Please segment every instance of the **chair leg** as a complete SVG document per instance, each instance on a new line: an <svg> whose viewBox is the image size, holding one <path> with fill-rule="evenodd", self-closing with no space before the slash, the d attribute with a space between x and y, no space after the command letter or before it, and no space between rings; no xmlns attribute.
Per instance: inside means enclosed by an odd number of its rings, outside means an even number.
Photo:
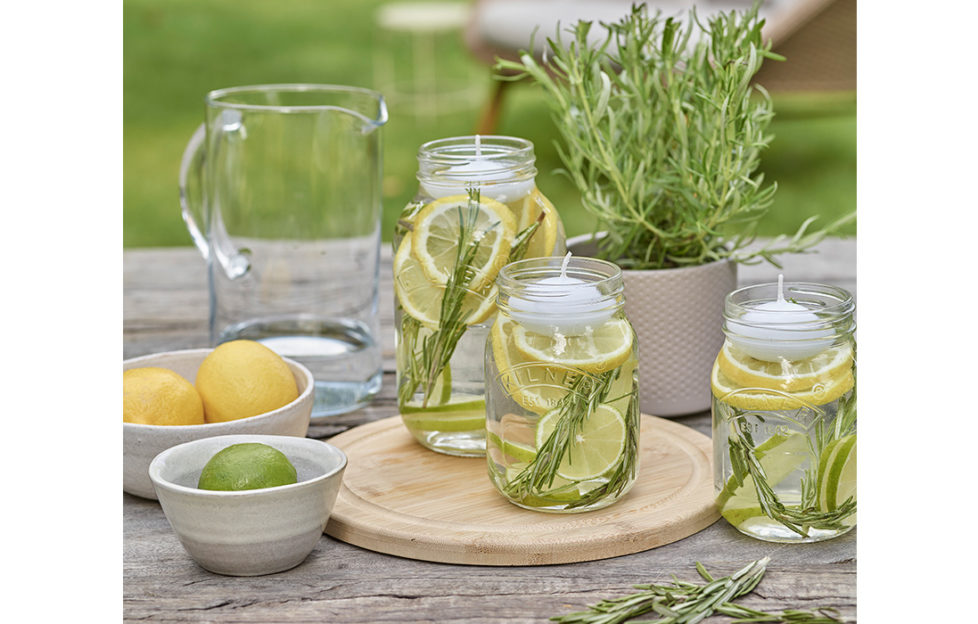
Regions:
<svg viewBox="0 0 978 624"><path fill-rule="evenodd" d="M489 135L494 133L498 123L504 92L512 82L510 81L496 80L492 90L489 102L481 115L476 128L476 133L482 135Z"/></svg>

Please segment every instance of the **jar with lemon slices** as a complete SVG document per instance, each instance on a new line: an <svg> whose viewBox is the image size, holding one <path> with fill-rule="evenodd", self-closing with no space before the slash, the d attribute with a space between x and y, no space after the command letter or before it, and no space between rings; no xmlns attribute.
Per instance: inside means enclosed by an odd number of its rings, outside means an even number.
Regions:
<svg viewBox="0 0 978 624"><path fill-rule="evenodd" d="M856 523L856 381L855 306L851 294L843 289L820 284L786 283L780 282L742 288L727 295L724 306L724 331L726 338L712 370L712 416L716 502L722 517L744 534L771 542L813 542L833 538L850 530Z"/></svg>
<svg viewBox="0 0 978 624"><path fill-rule="evenodd" d="M422 145L418 153L420 192L402 211L394 233L394 281L398 404L405 426L424 447L443 453L461 456L483 456L486 450L485 431L486 411L483 362L488 332L496 313L496 277L503 266L512 261L564 252L564 231L555 207L536 188L533 143L520 138L496 136L469 136L435 140Z"/></svg>
<svg viewBox="0 0 978 624"><path fill-rule="evenodd" d="M490 477L497 490L512 503L528 509L551 512L580 512L604 507L623 497L633 485L638 471L639 416L637 338L624 312L622 271L613 263L589 258L572 258L568 256L525 260L506 265L497 279L499 312L492 327L486 357L487 415L487 455Z"/></svg>

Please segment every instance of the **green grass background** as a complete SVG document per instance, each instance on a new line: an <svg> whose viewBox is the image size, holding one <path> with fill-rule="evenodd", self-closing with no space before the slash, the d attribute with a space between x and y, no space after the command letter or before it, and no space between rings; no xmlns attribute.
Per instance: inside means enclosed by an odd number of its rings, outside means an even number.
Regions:
<svg viewBox="0 0 978 624"><path fill-rule="evenodd" d="M469 105L430 115L397 98L375 74L379 62L392 61L406 77L412 52L410 38L379 29L375 15L383 0L289 0L281 3L264 0L124 0L124 247L191 245L191 240L180 216L177 187L178 168L185 144L204 116L203 97L209 90L236 85L297 82L340 84L376 88L389 95L390 122L384 129L384 235L389 240L396 215L416 190L416 150L421 143L432 139L473 133L481 108L488 98L492 82L490 70L467 54L459 35L440 37L437 52L439 77L471 84L476 96ZM774 94L776 117L770 128L775 138L761 165L767 179L779 183L775 203L759 229L761 235L791 234L806 217L819 214L820 225L856 209L856 94ZM557 205L569 236L591 231L595 223L580 205L577 192L555 172L560 166L553 144L556 135L540 90L524 83L509 91L496 133L523 137L535 142L539 188ZM843 233L855 234L855 223Z"/></svg>

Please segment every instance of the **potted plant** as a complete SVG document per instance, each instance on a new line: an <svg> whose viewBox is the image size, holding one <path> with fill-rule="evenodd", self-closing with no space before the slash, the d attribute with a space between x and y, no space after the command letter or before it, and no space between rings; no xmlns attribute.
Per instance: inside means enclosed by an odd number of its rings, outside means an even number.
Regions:
<svg viewBox="0 0 978 624"><path fill-rule="evenodd" d="M499 59L495 68L511 81L529 77L544 88L559 137L557 147L566 175L580 192L583 207L596 218L595 234L567 242L572 252L609 259L625 269L626 311L639 335L642 411L666 417L709 409L711 365L722 344L721 315L723 297L736 287L736 263L776 262L777 254L803 252L855 217L853 213L819 231L809 231L815 216L805 221L793 236L780 236L762 245L755 244L756 225L770 207L777 187L757 171L761 153L772 138L766 131L774 113L770 96L751 81L765 59L780 59L762 39L757 1L748 11L715 14L703 23L692 9L686 22L637 6L617 23L601 24L607 31L601 43L593 44L592 22L581 21L568 30L569 42L557 32L540 61L524 51L517 62Z"/></svg>

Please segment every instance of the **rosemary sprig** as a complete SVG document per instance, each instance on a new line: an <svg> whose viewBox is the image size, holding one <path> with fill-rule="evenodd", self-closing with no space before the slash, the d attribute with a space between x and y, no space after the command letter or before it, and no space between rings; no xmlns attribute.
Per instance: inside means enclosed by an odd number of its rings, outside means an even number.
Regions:
<svg viewBox="0 0 978 624"><path fill-rule="evenodd" d="M734 600L753 591L762 580L769 562L768 556L747 565L731 575L716 579L700 563L696 563L697 572L707 582L703 585L681 581L674 576L672 584L650 584L633 586L641 592L619 598L601 601L584 611L551 617L552 621L564 624L618 624L647 613L654 613L660 617L654 620L635 620L634 624L644 623L665 624L695 624L716 613L729 616L742 623L765 622L791 624L837 624L842 621L835 609L822 607L814 611L786 610L780 613L768 613L734 604Z"/></svg>
<svg viewBox="0 0 978 624"><path fill-rule="evenodd" d="M554 429L538 450L533 460L504 486L507 494L518 500L531 496L546 496L546 491L551 490L560 465L569 451L575 438L581 431L584 421L603 403L609 402L608 395L612 385L621 373L622 367L596 375L578 374L571 378L567 394L563 396L554 408L559 411ZM619 462L611 472L606 483L591 490L565 507L570 508L586 506L607 496L620 493L635 476L638 447L637 431L638 427L638 409L637 396L633 387L626 416L626 436L624 452Z"/></svg>
<svg viewBox="0 0 978 624"><path fill-rule="evenodd" d="M742 486L747 476L751 477L760 509L766 515L802 537L807 537L810 529L825 530L841 530L845 528L844 521L856 512L857 502L851 497L844 501L831 511L822 511L819 505L817 486L823 476L819 474L820 464L818 460L829 443L851 433L855 425L855 392L839 400L838 410L831 434L826 434L823 414L815 431L815 440L811 448L813 460L801 481L801 500L799 505L785 505L774 491L757 454L748 415L764 421L761 414L735 408L721 401L716 403L722 420L733 425L728 441L728 451L732 469L732 478L736 487Z"/></svg>
<svg viewBox="0 0 978 624"><path fill-rule="evenodd" d="M761 154L773 138L767 130L775 112L769 94L751 81L765 60L782 60L762 38L763 20L758 17L759 1L750 10L715 13L703 24L692 9L686 23L639 5L617 23L601 23L607 34L599 45L589 43L593 22L581 21L549 40L542 63L525 51L517 62L497 58L496 68L502 81L530 78L544 89L560 139L557 149L566 174L580 193L583 206L597 220L595 229L606 231L599 254L629 269L664 268L702 264L727 257L739 262L775 261L775 254L805 251L855 217L855 212L819 231L811 232L811 218L791 237L780 237L757 249L752 246L758 224L772 204L776 188L758 172Z"/></svg>
<svg viewBox="0 0 978 624"><path fill-rule="evenodd" d="M401 323L401 339L405 345L402 351L410 354L400 366L402 379L398 391L398 398L401 405L406 404L419 389L423 394L422 405L426 407L432 391L444 369L449 363L459 340L468 328L465 322L463 305L472 277L471 265L483 238L476 235L475 226L481 192L476 187L470 189L467 209L459 208L459 230L455 264L446 284L440 308L439 325L436 330L422 337L422 324L409 315L403 313ZM544 214L539 219L518 233L513 242L509 256L509 262L521 259L526 251L529 240L539 227ZM403 234L409 233L412 226L407 219L418 212L423 205L412 204L408 206L397 226Z"/></svg>

